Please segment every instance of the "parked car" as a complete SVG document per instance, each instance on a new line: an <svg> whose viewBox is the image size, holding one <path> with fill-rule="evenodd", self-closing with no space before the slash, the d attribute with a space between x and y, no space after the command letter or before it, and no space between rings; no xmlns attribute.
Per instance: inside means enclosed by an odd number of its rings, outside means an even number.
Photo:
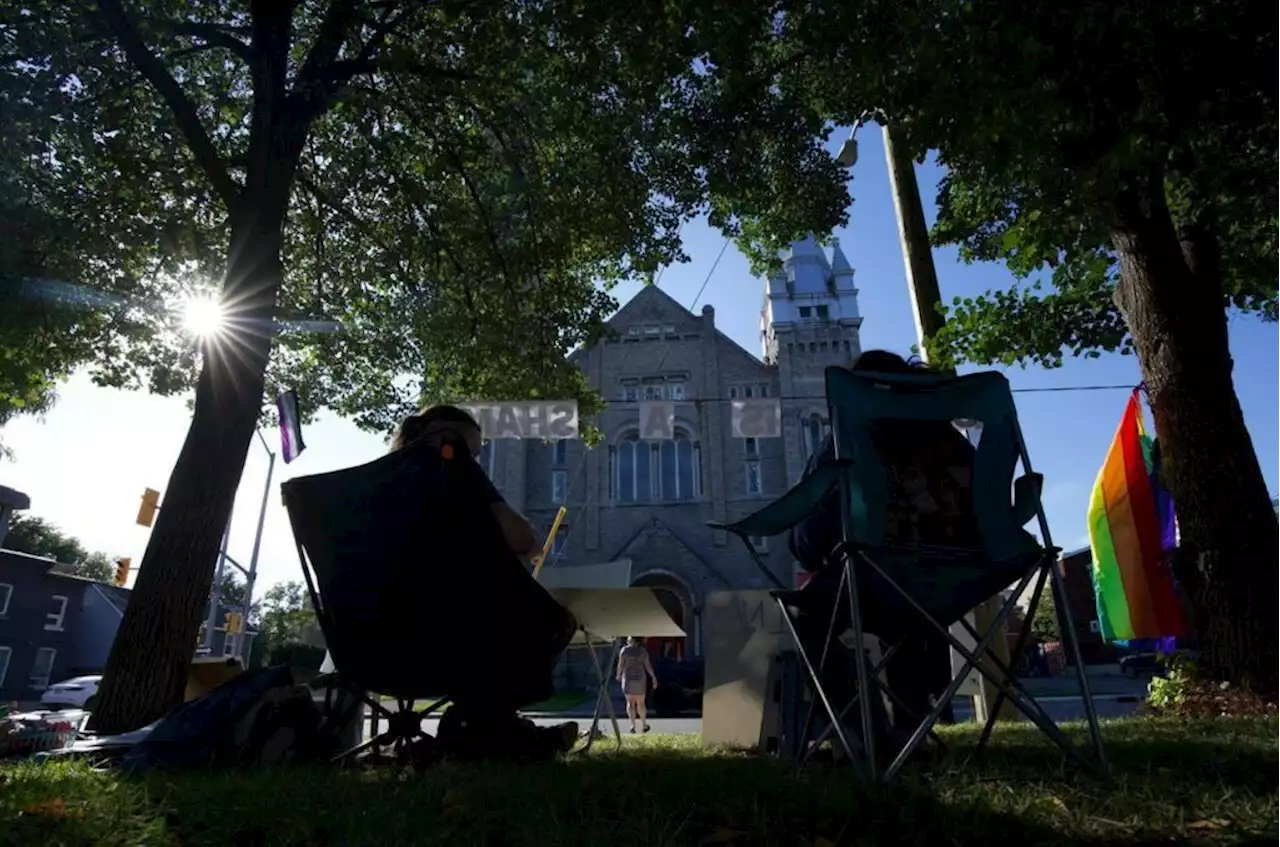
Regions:
<svg viewBox="0 0 1280 847"><path fill-rule="evenodd" d="M1141 652L1130 654L1122 657L1118 663L1122 674L1135 678L1143 675L1154 676L1165 676L1168 671L1169 658L1155 652ZM1194 661L1198 654L1193 650L1178 650L1176 655Z"/></svg>
<svg viewBox="0 0 1280 847"><path fill-rule="evenodd" d="M96 703L97 692L102 678L100 674L73 678L50 686L44 691L40 701L43 706L53 709L61 709L74 708L91 710Z"/></svg>

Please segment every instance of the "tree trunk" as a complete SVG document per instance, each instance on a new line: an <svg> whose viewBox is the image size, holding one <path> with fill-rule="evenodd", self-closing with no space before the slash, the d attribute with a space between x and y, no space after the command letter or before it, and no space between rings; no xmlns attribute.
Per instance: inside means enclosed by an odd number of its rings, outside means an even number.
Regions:
<svg viewBox="0 0 1280 847"><path fill-rule="evenodd" d="M1211 230L1178 238L1165 202L1162 176L1154 174L1145 186L1119 201L1113 239L1122 272L1115 298L1131 332L1150 400L1180 527L1180 548L1174 564L1176 575L1191 601L1200 649L1200 669L1210 677L1274 693L1277 685L1277 628L1269 593L1258 588L1273 583L1278 556L1277 520L1234 388L1222 287L1216 264Z"/></svg>
<svg viewBox="0 0 1280 847"><path fill-rule="evenodd" d="M205 343L202 369L196 388L194 412L188 435L174 468L127 607L108 660L92 727L103 734L127 732L152 722L179 704L212 584L221 538L229 520L248 449L260 417L275 300L281 281L280 248L284 208L252 210L233 221L231 247L223 291L228 327Z"/></svg>

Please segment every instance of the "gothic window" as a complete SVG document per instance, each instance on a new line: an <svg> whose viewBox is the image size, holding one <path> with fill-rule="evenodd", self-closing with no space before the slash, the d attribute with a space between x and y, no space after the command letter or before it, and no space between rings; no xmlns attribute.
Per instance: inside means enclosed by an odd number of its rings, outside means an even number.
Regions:
<svg viewBox="0 0 1280 847"><path fill-rule="evenodd" d="M690 500L698 496L700 479L699 467L700 453L698 445L694 444L684 432L677 432L674 440L657 442L659 461L661 495L663 500Z"/></svg>
<svg viewBox="0 0 1280 847"><path fill-rule="evenodd" d="M685 384L681 382L669 384L669 389L670 399L674 401L683 401L685 398Z"/></svg>
<svg viewBox="0 0 1280 847"><path fill-rule="evenodd" d="M815 412L802 422L806 455L810 457L817 451L829 429L828 423Z"/></svg>
<svg viewBox="0 0 1280 847"><path fill-rule="evenodd" d="M568 472L564 470L556 470L552 472L551 489L551 498L553 503L558 504L562 504L566 502L568 485Z"/></svg>
<svg viewBox="0 0 1280 847"><path fill-rule="evenodd" d="M631 435L618 444L615 453L616 475L616 500L622 503L645 502L652 498L652 463L650 442L639 441L635 435Z"/></svg>
<svg viewBox="0 0 1280 847"><path fill-rule="evenodd" d="M744 463L745 483L746 492L749 494L760 494L762 491L762 485L760 467L759 461L748 461Z"/></svg>

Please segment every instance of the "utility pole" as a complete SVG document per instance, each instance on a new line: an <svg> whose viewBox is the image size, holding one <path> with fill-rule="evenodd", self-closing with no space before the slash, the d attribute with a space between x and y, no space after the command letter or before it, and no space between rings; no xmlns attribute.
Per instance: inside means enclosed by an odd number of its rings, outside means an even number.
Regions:
<svg viewBox="0 0 1280 847"><path fill-rule="evenodd" d="M942 301L912 158L896 144L892 129L886 124L883 128L883 139L891 187L904 259L908 289L912 304L920 356L924 361L929 362L929 343L946 322L940 310ZM980 676L981 694L974 698L974 712L978 722L986 722L989 704L995 701L999 691L986 678ZM998 596L974 608L975 628L979 633L985 632L995 620L1001 605ZM998 636L992 641L990 652L995 659L1008 666L1009 660L1007 640ZM1014 719L1016 712L1006 700L1000 719Z"/></svg>

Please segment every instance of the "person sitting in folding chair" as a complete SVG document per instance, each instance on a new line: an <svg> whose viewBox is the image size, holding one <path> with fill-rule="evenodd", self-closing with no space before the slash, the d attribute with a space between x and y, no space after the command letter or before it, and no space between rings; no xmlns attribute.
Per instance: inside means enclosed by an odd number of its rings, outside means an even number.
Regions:
<svg viewBox="0 0 1280 847"><path fill-rule="evenodd" d="M570 642L577 628L577 620L529 577L524 597L488 597L497 613L511 603L536 603L542 628L526 632L518 657L499 672L485 665L483 656L457 691L446 691L453 703L440 722L437 736L443 752L466 757L539 756L569 750L577 740L578 726L572 721L553 728L542 728L518 717L518 709L549 698L554 692L552 677L554 663ZM477 461L454 462L455 471L448 476L448 496L460 501L470 499L483 502L492 514L491 562L482 556L469 563L457 563L462 567L481 568L500 567L500 560L513 554L521 559L535 553L539 540L533 526L504 500L478 462L483 446L481 426L465 411L449 405L434 405L404 421L392 445L393 452L421 443L449 458L458 452Z"/></svg>
<svg viewBox="0 0 1280 847"><path fill-rule="evenodd" d="M900 541L963 545L977 542L977 531L971 517L964 473L949 474L949 465L969 466L974 449L950 423L921 422L906 426L897 425L882 432L876 446L896 479L891 486L897 497L890 507ZM792 531L789 545L794 556L813 577L794 597L796 630L810 655L821 656L825 650L840 650L839 644L826 644L842 573L835 551L841 540L840 493L833 489L810 515L801 520ZM893 747L901 746L898 734L911 732L931 706L930 698L940 693L950 680L947 640L921 619L908 637L901 639L885 667L888 686L898 699L892 711L892 732L880 696L873 698L878 734L892 736ZM889 351L873 350L864 352L851 369L889 373L906 373L922 369ZM856 692L848 662L827 662L823 684L839 704L849 703ZM830 434L810 458L805 476L832 458L835 449ZM839 608L832 634L837 639L849 624L848 609ZM876 634L868 623L867 632Z"/></svg>

